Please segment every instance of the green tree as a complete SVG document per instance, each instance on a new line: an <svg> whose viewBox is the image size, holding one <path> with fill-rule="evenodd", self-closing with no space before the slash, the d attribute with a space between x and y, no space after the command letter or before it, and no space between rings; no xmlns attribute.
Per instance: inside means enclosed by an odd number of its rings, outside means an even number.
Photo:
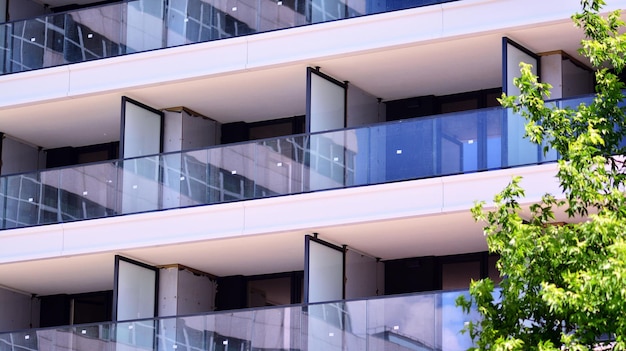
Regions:
<svg viewBox="0 0 626 351"><path fill-rule="evenodd" d="M550 96L550 85L538 82L528 65L521 64L522 76L514 81L521 91L519 96L503 96L501 102L503 106L512 108L527 119L526 132L530 140L541 145L548 145L560 153L557 176L564 196L545 195L540 202L526 208L520 205L524 196L519 177L515 178L504 190L495 196L493 209L485 210L483 202L472 209L475 219L487 222L484 230L490 252L499 254L498 268L504 277L499 289L494 292L494 284L489 278L471 284L469 299L460 297L456 302L465 309L476 308L481 318L465 327L475 343L473 350L587 350L604 346L617 350L626 350L626 198L624 193L626 177L625 150L621 145L626 134L626 122L622 103L624 85L618 77L625 64L626 40L619 11L601 15L604 0L581 0L582 11L571 18L586 34L580 52L589 59L596 70L596 94L592 103L572 109L556 107L544 101ZM568 215L567 223L554 224L556 211Z"/></svg>

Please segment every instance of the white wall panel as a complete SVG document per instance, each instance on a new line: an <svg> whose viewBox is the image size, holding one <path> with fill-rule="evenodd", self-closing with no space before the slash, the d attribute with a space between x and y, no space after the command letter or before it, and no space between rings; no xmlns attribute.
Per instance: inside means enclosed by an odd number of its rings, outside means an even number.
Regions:
<svg viewBox="0 0 626 351"><path fill-rule="evenodd" d="M392 13L385 13L374 16L365 16L344 21L335 21L297 28L286 31L277 31L260 34L249 37L248 49L249 49L247 67L252 68L259 68L264 66L304 60L310 63L313 58L317 58L364 50L407 44L415 41L435 39L440 37L443 29L442 24L442 13L439 6L430 6L406 11L396 11Z"/></svg>
<svg viewBox="0 0 626 351"><path fill-rule="evenodd" d="M175 81L183 79L195 78L209 75L244 70L246 66L247 45L245 37L223 40L158 50L130 55L69 65L71 72L69 78L71 85L66 95L72 96L109 91L123 90L128 88Z"/></svg>
<svg viewBox="0 0 626 351"><path fill-rule="evenodd" d="M345 110L346 106L345 101L346 97L345 92L345 88L313 72L309 72L310 82L310 86L309 90L310 96L310 110L308 115L309 121L309 132L313 133L345 128Z"/></svg>
<svg viewBox="0 0 626 351"><path fill-rule="evenodd" d="M76 222L64 224L64 239L62 243L64 252L81 252L119 250L126 248L140 247L145 244L152 245L158 245L166 242L171 244L190 240L233 237L241 234L243 230L245 212L242 202L228 204L188 208L184 210L173 210Z"/></svg>
<svg viewBox="0 0 626 351"><path fill-rule="evenodd" d="M539 61L533 56L507 41L506 46L506 62L503 62L506 70L506 91L507 95L520 95L520 90L514 83L514 79L521 77L520 67L520 63L532 64L531 72L537 76Z"/></svg>
<svg viewBox="0 0 626 351"><path fill-rule="evenodd" d="M155 306L157 274L154 270L120 259L117 280L117 293L116 320L120 321L155 317Z"/></svg>
<svg viewBox="0 0 626 351"><path fill-rule="evenodd" d="M124 100L123 105L124 111L122 144L123 142L123 152L122 159L156 154L161 152L162 116L154 111L145 108L127 100Z"/></svg>
<svg viewBox="0 0 626 351"><path fill-rule="evenodd" d="M48 225L26 228L0 231L0 262L11 262L31 259L38 257L50 257L61 256L64 250L63 247L64 237L62 225Z"/></svg>
<svg viewBox="0 0 626 351"><path fill-rule="evenodd" d="M0 106L17 106L38 101L46 101L68 97L69 83L69 66L62 66L44 69L0 76L0 86L2 86L2 92L0 95ZM29 92L27 95L23 92Z"/></svg>
<svg viewBox="0 0 626 351"><path fill-rule="evenodd" d="M305 293L308 292L308 296L304 298L304 303L312 303L339 300L343 299L344 289L344 256L343 251L325 245L307 237L308 248L308 260L305 264Z"/></svg>
<svg viewBox="0 0 626 351"><path fill-rule="evenodd" d="M514 175L518 175L522 176L521 186L525 189L526 196L523 202L528 203L539 201L545 193L551 193L557 196L561 193L558 180L555 176L556 174L556 164L552 163L537 166L518 168L494 172L493 171L463 175L457 175L442 178L443 188L442 209L444 212L451 211L464 211L470 208L474 201L484 201L488 204L492 203L494 194L505 187L511 180Z"/></svg>
<svg viewBox="0 0 626 351"><path fill-rule="evenodd" d="M460 35L511 27L528 25L541 22L562 20L571 22L570 16L581 8L578 1L553 1L529 0L521 2L514 0L465 0L442 4L443 36ZM607 6L607 10L612 6Z"/></svg>
<svg viewBox="0 0 626 351"><path fill-rule="evenodd" d="M317 192L306 196L307 200L303 201L297 196L290 196L283 199L289 202L289 206L284 205L280 198L268 199L257 202L247 202L246 221L245 227L247 232L252 232L262 228L263 231L281 231L296 227L318 227L365 220L372 221L387 218L398 218L440 212L443 205L443 187L441 178L427 179L414 182L403 182L378 186L371 186L340 190ZM282 220L277 222L272 215L281 212ZM327 206L330 202L334 206ZM345 209L340 212L336 209Z"/></svg>
<svg viewBox="0 0 626 351"><path fill-rule="evenodd" d="M122 102L123 113L122 120L122 134L120 144L120 153L124 159L158 154L162 151L162 137L163 115L159 112L123 97ZM156 209L160 196L159 192L161 176L159 156L153 157L143 157L139 159L127 160L123 163L122 186L122 213L132 213Z"/></svg>
<svg viewBox="0 0 626 351"><path fill-rule="evenodd" d="M526 120L521 116L508 109L506 119L506 134L507 166L516 166L534 163L538 162L539 151L538 146L525 137L524 139ZM524 63L532 65L531 72L537 76L539 69L539 60L528 52L513 44L509 41L502 40L505 46L506 56L504 57L503 68L506 75L503 79L503 92L510 96L516 96L520 94L520 90L514 83L515 79L521 77L520 64Z"/></svg>

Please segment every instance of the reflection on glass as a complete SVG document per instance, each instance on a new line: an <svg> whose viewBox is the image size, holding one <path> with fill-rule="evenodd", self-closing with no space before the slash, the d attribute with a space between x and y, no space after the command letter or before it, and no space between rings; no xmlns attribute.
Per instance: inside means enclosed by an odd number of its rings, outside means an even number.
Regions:
<svg viewBox="0 0 626 351"><path fill-rule="evenodd" d="M120 213L124 214L142 212L161 209L160 192L159 192L161 176L160 161L160 156L145 157L125 160L120 162L121 166L121 172L119 181L121 182L121 198Z"/></svg>
<svg viewBox="0 0 626 351"><path fill-rule="evenodd" d="M347 148L346 131L319 134L313 134L310 136L308 154L309 179L308 190L318 190L341 187L345 186L349 178L353 178L354 170L346 168L345 159L354 157L354 151Z"/></svg>
<svg viewBox="0 0 626 351"><path fill-rule="evenodd" d="M440 299L441 303L439 309L441 324L441 329L440 329L442 344L441 343L442 350L451 351L462 351L466 350L472 346L471 340L468 334L461 332L468 321L477 321L479 317L477 312L473 311L469 314L465 314L455 303L456 299L461 295L465 295L469 300L469 293L466 291L454 291L452 292L445 292L441 294Z"/></svg>
<svg viewBox="0 0 626 351"><path fill-rule="evenodd" d="M412 295L381 299L375 299L368 301L368 344L376 349L384 350L391 346L401 349L418 350L437 350L439 342L436 331L437 294L425 294L423 295Z"/></svg>
<svg viewBox="0 0 626 351"><path fill-rule="evenodd" d="M155 336L157 329L158 321L153 319L148 320L144 320L129 322L119 322L115 324L115 342L121 346L125 346L132 347L133 350L154 350Z"/></svg>
<svg viewBox="0 0 626 351"><path fill-rule="evenodd" d="M90 165L61 169L59 172L59 189L61 201L60 205L62 220L67 221L104 217L114 215L118 171L115 163L101 163L99 164Z"/></svg>

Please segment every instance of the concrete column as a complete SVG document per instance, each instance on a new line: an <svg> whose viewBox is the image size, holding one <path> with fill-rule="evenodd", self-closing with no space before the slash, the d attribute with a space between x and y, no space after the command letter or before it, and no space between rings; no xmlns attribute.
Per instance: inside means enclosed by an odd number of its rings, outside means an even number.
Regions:
<svg viewBox="0 0 626 351"><path fill-rule="evenodd" d="M219 123L183 107L164 109L163 152L173 152L208 147L219 143ZM163 204L165 208L191 205L195 204L192 195L190 199L180 193L189 188L183 182L190 182L190 177L198 176L186 173L190 170L187 166L187 161L206 163L206 154L199 152L192 155L175 153L162 156L162 162L166 169L164 182L169 185L163 190Z"/></svg>
<svg viewBox="0 0 626 351"><path fill-rule="evenodd" d="M551 99L567 98L582 95L593 93L593 71L573 57L562 51L556 51L541 55L541 78L542 82L551 84L553 88L552 90Z"/></svg>
<svg viewBox="0 0 626 351"><path fill-rule="evenodd" d="M215 145L219 143L219 124L215 121L183 107L177 107L163 110L165 114L164 131L164 152L171 152L205 147Z"/></svg>
<svg viewBox="0 0 626 351"><path fill-rule="evenodd" d="M172 265L160 268L159 277L158 316L162 317L187 315L208 312L215 310L215 298L217 283L208 274L180 265ZM187 328L202 330L204 324L202 318L165 318L159 324L159 333L161 337L158 340L158 349L171 350L178 344L187 344L188 340Z"/></svg>
<svg viewBox="0 0 626 351"><path fill-rule="evenodd" d="M159 278L159 291L158 316L164 316L185 315L213 311L215 307L216 282L207 274L179 265L165 267L160 269Z"/></svg>

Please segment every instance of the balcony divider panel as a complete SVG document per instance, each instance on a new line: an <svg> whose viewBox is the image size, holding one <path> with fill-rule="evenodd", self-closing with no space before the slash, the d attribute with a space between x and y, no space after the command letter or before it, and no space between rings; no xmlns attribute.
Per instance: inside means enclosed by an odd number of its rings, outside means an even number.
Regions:
<svg viewBox="0 0 626 351"><path fill-rule="evenodd" d="M506 148L506 152L503 152L503 165L513 165L521 163L529 163L538 162L541 158L542 152L540 147L534 144L529 139L524 139L526 120L521 116L514 114L512 110L503 110L506 111L503 122L504 128L507 132L503 135ZM506 37L502 37L502 72L503 80L502 85L503 93L510 95L519 95L520 91L514 84L514 79L521 77L520 68L520 63L532 64L532 73L540 77L540 61L538 56L528 49Z"/></svg>

